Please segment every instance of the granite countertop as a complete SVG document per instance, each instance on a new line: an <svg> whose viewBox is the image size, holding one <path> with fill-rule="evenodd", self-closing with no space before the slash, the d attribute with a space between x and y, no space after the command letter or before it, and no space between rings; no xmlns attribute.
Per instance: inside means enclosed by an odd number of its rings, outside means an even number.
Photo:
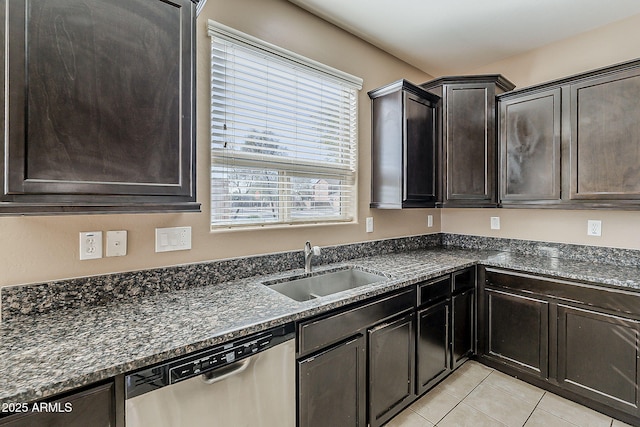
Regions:
<svg viewBox="0 0 640 427"><path fill-rule="evenodd" d="M297 302L264 286L262 282L303 273L297 270L157 294L140 302L119 302L91 308L63 310L9 320L0 324L0 404L28 402L60 393L130 371L272 327L318 314L479 263L489 266L505 268L569 279L585 281L640 291L640 268L607 265L490 251L436 248L361 258L341 263L316 267L314 272L346 265L384 274L387 280L306 302Z"/></svg>

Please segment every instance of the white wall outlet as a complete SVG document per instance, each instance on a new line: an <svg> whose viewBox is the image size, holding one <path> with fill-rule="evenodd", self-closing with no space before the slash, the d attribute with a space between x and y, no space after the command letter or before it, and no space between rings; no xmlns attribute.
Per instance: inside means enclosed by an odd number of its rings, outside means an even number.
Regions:
<svg viewBox="0 0 640 427"><path fill-rule="evenodd" d="M500 217L491 217L490 222L490 226L492 230L499 230L500 228Z"/></svg>
<svg viewBox="0 0 640 427"><path fill-rule="evenodd" d="M602 228L602 224L601 220L588 220L587 229L587 235L590 236L601 236Z"/></svg>
<svg viewBox="0 0 640 427"><path fill-rule="evenodd" d="M119 231L106 231L106 257L126 256L127 252L127 231L123 230Z"/></svg>
<svg viewBox="0 0 640 427"><path fill-rule="evenodd" d="M102 248L102 231L96 231L92 232L79 232L79 256L80 260L98 259L103 257Z"/></svg>
<svg viewBox="0 0 640 427"><path fill-rule="evenodd" d="M185 250L191 250L191 227L172 227L170 228L156 228L155 251L158 252L163 252Z"/></svg>
<svg viewBox="0 0 640 427"><path fill-rule="evenodd" d="M433 215L428 215L427 218L427 227L433 227Z"/></svg>
<svg viewBox="0 0 640 427"><path fill-rule="evenodd" d="M367 217L366 220L366 232L368 233L372 233L374 230L374 224L373 217Z"/></svg>

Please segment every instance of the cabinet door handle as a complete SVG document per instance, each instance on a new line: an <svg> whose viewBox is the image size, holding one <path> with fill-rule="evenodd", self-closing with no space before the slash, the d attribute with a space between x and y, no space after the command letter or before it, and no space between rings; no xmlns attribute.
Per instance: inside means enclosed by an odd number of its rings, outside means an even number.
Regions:
<svg viewBox="0 0 640 427"><path fill-rule="evenodd" d="M213 384L240 373L246 370L249 366L251 362L251 357L234 363L222 368L205 373L201 375L201 380L207 384Z"/></svg>

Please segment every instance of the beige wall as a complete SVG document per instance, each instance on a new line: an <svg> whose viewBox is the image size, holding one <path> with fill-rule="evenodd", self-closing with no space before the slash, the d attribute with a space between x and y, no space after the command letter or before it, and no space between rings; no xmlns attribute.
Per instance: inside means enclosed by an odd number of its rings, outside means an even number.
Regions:
<svg viewBox="0 0 640 427"><path fill-rule="evenodd" d="M439 212L431 210L436 220L433 228L426 228L427 210L403 212L373 212L369 210L370 155L370 106L366 91L401 78L406 78L417 83L431 79L428 75L315 17L284 0L209 0L197 21L197 80L198 199L202 204L202 214L105 215L44 217L0 217L0 286L149 268L278 251L302 249L305 240L310 239L314 245L329 245L435 232L440 230ZM326 64L363 78L364 86L359 99L359 224L221 233L215 234L209 232L208 200L209 186L208 121L209 39L206 33L206 21L212 19ZM78 260L79 231L122 230L129 231L129 254L125 257L83 261ZM193 249L189 251L155 254L154 249L154 228L169 226L191 226L193 230ZM371 234L364 233L365 216L374 216L375 232Z"/></svg>
<svg viewBox="0 0 640 427"><path fill-rule="evenodd" d="M632 211L525 209L501 209L447 209L442 212L442 231L452 233L507 238L613 247L636 249L640 249L640 213ZM587 235L587 220L602 220L602 236L596 237ZM500 230L490 230L490 217L500 217Z"/></svg>
<svg viewBox="0 0 640 427"><path fill-rule="evenodd" d="M572 211L533 209L522 210L518 209L457 210L442 211L442 230L446 232L523 239L640 249L640 212L628 211ZM515 83L517 87L523 87L634 59L640 58L640 14L630 18L572 38L556 43L474 70L468 73L500 73ZM591 237L586 234L588 218L602 220L602 237ZM501 216L501 230L490 230L490 216Z"/></svg>
<svg viewBox="0 0 640 427"><path fill-rule="evenodd" d="M640 14L632 17L531 51L521 55L516 56L473 70L469 70L468 74L501 73L520 88L623 62L634 59L640 58L640 45L637 41L640 36Z"/></svg>

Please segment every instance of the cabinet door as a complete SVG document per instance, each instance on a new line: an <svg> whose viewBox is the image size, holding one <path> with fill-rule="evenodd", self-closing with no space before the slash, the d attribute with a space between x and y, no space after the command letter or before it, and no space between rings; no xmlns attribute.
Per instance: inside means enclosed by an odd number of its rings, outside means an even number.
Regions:
<svg viewBox="0 0 640 427"><path fill-rule="evenodd" d="M620 199L640 199L640 129L640 122L637 118L640 108L640 69L631 69L570 85L571 101L571 172L571 199L593 200Z"/></svg>
<svg viewBox="0 0 640 427"><path fill-rule="evenodd" d="M640 359L640 322L612 315L597 312L587 309L558 305L558 380L564 388L640 417L639 407Z"/></svg>
<svg viewBox="0 0 640 427"><path fill-rule="evenodd" d="M548 302L543 300L524 296L504 291L485 288L485 309L484 329L485 333L484 354L488 357L546 379L548 375L548 326L549 322L548 315L549 311Z"/></svg>
<svg viewBox="0 0 640 427"><path fill-rule="evenodd" d="M414 314L411 313L399 319L379 325L368 331L369 383L369 425L373 427L380 426L404 408L414 398L414 367L415 341Z"/></svg>
<svg viewBox="0 0 640 427"><path fill-rule="evenodd" d="M417 369L417 394L422 394L428 390L451 372L449 352L449 324L450 302L447 300L426 309L418 311L417 316L417 340L416 344L417 350L416 371Z"/></svg>
<svg viewBox="0 0 640 427"><path fill-rule="evenodd" d="M115 415L114 384L110 383L77 393L50 403L47 411L18 414L0 419L0 427L29 427L36 426L59 427L115 427ZM29 405L29 409L33 409L33 405L39 405L39 403ZM53 412L51 408L57 409Z"/></svg>
<svg viewBox="0 0 640 427"><path fill-rule="evenodd" d="M445 110L443 116L443 141L445 145L446 179L446 201L464 200L484 204L497 204L495 168L496 164L495 101L495 83L479 83L477 84L455 84L447 85L443 103Z"/></svg>
<svg viewBox="0 0 640 427"><path fill-rule="evenodd" d="M475 353L475 295L475 291L472 289L460 294L452 296L452 349L451 353L452 359L452 369L456 369L470 356Z"/></svg>
<svg viewBox="0 0 640 427"><path fill-rule="evenodd" d="M436 196L435 144L435 112L431 104L415 95L404 92L404 123L405 145L403 158L404 172L404 189L403 206L408 207L412 205L423 206L427 203L435 204Z"/></svg>
<svg viewBox="0 0 640 427"><path fill-rule="evenodd" d="M27 212L100 211L127 210L146 209L159 209L158 205L181 205L178 210L199 209L195 203L193 158L194 130L192 115L194 100L194 31L195 7L191 0L30 0L26 3L5 1L4 54L9 65L4 77L7 90L2 92L6 127L3 153L5 169L1 179L0 201L12 203ZM12 208L3 205L4 213Z"/></svg>
<svg viewBox="0 0 640 427"><path fill-rule="evenodd" d="M501 155L501 182L500 197L501 201L522 201L559 200L561 196L560 168L561 164L561 126L561 88L556 88L539 93L509 99L499 102L500 116L500 132L499 143Z"/></svg>
<svg viewBox="0 0 640 427"><path fill-rule="evenodd" d="M403 153L404 145L402 136L403 130L403 113L402 109L403 91L398 91L376 97L371 100L372 110L372 130L371 153L372 160L371 183L371 208L391 208L398 209L402 208L403 190Z"/></svg>
<svg viewBox="0 0 640 427"><path fill-rule="evenodd" d="M366 344L364 336L360 335L355 338L320 353L298 361L298 427L328 427L332 426L357 427L366 427Z"/></svg>

